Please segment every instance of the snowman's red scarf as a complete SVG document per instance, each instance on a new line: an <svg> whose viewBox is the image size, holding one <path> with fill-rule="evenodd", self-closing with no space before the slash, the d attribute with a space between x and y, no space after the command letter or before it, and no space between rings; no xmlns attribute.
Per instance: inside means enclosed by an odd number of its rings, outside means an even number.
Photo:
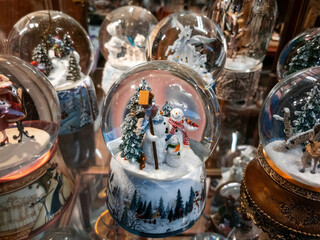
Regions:
<svg viewBox="0 0 320 240"><path fill-rule="evenodd" d="M178 129L183 133L183 144L185 145L189 145L190 143L189 137L188 136L185 130L184 124L184 120L183 119L180 121L176 121L171 118L169 118L169 122L172 126L171 131L170 129L170 134L174 135L175 134L175 130Z"/></svg>

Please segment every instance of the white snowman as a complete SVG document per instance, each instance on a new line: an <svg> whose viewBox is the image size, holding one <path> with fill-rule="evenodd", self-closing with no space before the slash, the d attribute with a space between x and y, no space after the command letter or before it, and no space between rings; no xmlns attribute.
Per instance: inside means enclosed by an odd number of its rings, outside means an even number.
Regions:
<svg viewBox="0 0 320 240"><path fill-rule="evenodd" d="M157 151L158 161L159 165L165 161L166 136L168 131L168 120L167 118L162 116L159 110L158 110L156 114L153 118L152 121L153 123L154 135L151 134L149 124L147 123L142 131L143 132L145 132L145 138L142 145L144 154L146 158L146 162L154 165L154 154L152 144L152 142L155 142Z"/></svg>
<svg viewBox="0 0 320 240"><path fill-rule="evenodd" d="M187 131L194 131L198 129L198 126L194 123L185 118L184 115L183 111L179 108L175 108L170 111L169 126L169 133L176 136L179 142L184 144L181 144L181 151L183 148L183 146L189 146L190 142L189 138L187 134Z"/></svg>
<svg viewBox="0 0 320 240"><path fill-rule="evenodd" d="M180 143L176 135L168 134L167 139L166 137L167 142L167 146L166 148L167 152L166 157L166 163L170 166L174 168L178 168L178 167L182 166L181 161Z"/></svg>

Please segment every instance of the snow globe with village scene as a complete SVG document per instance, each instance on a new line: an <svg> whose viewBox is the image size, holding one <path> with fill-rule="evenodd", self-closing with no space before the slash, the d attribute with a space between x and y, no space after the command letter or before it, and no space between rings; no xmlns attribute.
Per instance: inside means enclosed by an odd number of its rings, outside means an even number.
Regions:
<svg viewBox="0 0 320 240"><path fill-rule="evenodd" d="M58 99L55 90L43 74L28 63L11 55L0 55L0 62L0 239L28 239L43 231L56 222L70 204L73 194L73 179L60 154L58 144L58 137L60 118L60 112Z"/></svg>
<svg viewBox="0 0 320 240"><path fill-rule="evenodd" d="M146 9L136 6L123 6L125 7L118 8L107 14L100 28L99 41L101 51L106 61L103 73L102 87L106 93L114 81L124 72L130 69L130 68L146 61L146 55L145 51L147 38L152 29L158 22L156 18Z"/></svg>
<svg viewBox="0 0 320 240"><path fill-rule="evenodd" d="M44 10L31 13L23 17L15 24L8 37L8 43L7 52L28 61L42 72L49 80L56 90L59 98L61 109L61 123L59 135L64 135L76 133L80 131L85 127L93 123L98 113L96 102L95 90L91 79L89 75L93 64L93 48L88 35L81 25L73 18L61 12L55 11L46 11Z"/></svg>
<svg viewBox="0 0 320 240"><path fill-rule="evenodd" d="M149 36L147 44L147 54L149 59L154 60L167 60L187 65L201 75L206 83L210 86L215 86L215 82L226 61L226 43L222 32L218 26L210 19L204 15L190 12L182 12L169 15L157 24Z"/></svg>
<svg viewBox="0 0 320 240"><path fill-rule="evenodd" d="M106 144L112 155L106 198L107 207L111 215L120 226L135 234L148 237L163 237L177 234L191 227L201 215L205 205L206 191L204 163L212 152L218 140L220 127L220 111L218 102L212 89L207 87L202 78L197 72L183 65L167 61L152 61L133 68L121 76L119 80L112 85L105 100L102 123L102 130Z"/></svg>

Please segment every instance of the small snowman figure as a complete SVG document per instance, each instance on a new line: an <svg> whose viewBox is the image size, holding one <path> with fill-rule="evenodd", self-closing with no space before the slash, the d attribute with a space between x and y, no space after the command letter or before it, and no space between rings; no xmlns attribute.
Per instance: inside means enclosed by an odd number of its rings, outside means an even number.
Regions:
<svg viewBox="0 0 320 240"><path fill-rule="evenodd" d="M116 21L109 24L108 23L107 29L106 27L108 33L111 35L111 39L106 43L105 42L104 46L108 51L109 55L108 57L108 61L112 61L110 62L116 61L117 58L119 58L118 54L122 53L122 47L126 47L127 45L122 34L122 27L120 22Z"/></svg>
<svg viewBox="0 0 320 240"><path fill-rule="evenodd" d="M169 133L176 136L180 143L182 142L181 148L182 150L183 146L187 146L190 144L190 140L187 134L187 131L194 131L198 129L198 125L188 119L185 118L184 115L183 111L179 108L175 108L171 110L169 119L170 129Z"/></svg>
<svg viewBox="0 0 320 240"><path fill-rule="evenodd" d="M151 134L150 129L149 122L145 121L142 127L142 133L145 133L145 138L142 145L144 154L146 158L146 162L153 165L155 164L154 159L154 155L152 146L152 142L155 142L157 151L158 161L159 164L163 163L165 160L166 135L168 131L168 125L167 118L162 116L161 112L156 108L157 114L153 117L152 121L153 123L154 135Z"/></svg>
<svg viewBox="0 0 320 240"><path fill-rule="evenodd" d="M170 166L174 168L177 168L181 166L181 158L180 147L180 143L178 139L175 135L169 134L168 134L166 139L167 143L167 147L166 148L167 152L166 157L166 163Z"/></svg>

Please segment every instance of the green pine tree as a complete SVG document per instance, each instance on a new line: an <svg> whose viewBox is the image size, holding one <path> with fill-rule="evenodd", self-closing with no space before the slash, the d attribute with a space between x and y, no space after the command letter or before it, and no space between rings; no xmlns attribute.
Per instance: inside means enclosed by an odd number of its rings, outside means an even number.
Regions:
<svg viewBox="0 0 320 240"><path fill-rule="evenodd" d="M188 199L189 204L188 207L189 207L188 212L191 212L193 209L193 204L195 196L195 193L192 186L190 189L189 201Z"/></svg>
<svg viewBox="0 0 320 240"><path fill-rule="evenodd" d="M315 66L320 65L320 35L319 35L314 38L308 41L302 46L297 49L297 53L296 54L291 60L289 64L288 70L286 74L286 75L311 67Z"/></svg>
<svg viewBox="0 0 320 240"><path fill-rule="evenodd" d="M71 37L68 32L65 35L64 33L63 39L64 51L64 55L66 56L70 54L72 51L73 53L74 47L74 43L72 39L71 38Z"/></svg>
<svg viewBox="0 0 320 240"><path fill-rule="evenodd" d="M184 211L182 198L180 188L177 193L176 204L173 217L174 219L178 219L182 217L183 217L183 213Z"/></svg>
<svg viewBox="0 0 320 240"><path fill-rule="evenodd" d="M166 101L162 108L163 114L163 116L168 117L170 117L170 111L172 110L172 106Z"/></svg>
<svg viewBox="0 0 320 240"><path fill-rule="evenodd" d="M162 195L160 198L158 211L159 211L161 219L165 219L166 217L165 210L163 202L163 200Z"/></svg>
<svg viewBox="0 0 320 240"><path fill-rule="evenodd" d="M147 219L152 219L152 205L151 200L148 204L146 211L144 215L144 218Z"/></svg>
<svg viewBox="0 0 320 240"><path fill-rule="evenodd" d="M44 41L41 41L41 43L37 45L34 49L32 53L32 60L38 62L36 63L44 65L43 73L47 76L51 73L50 72L52 69L53 68L52 63L47 54L46 47Z"/></svg>
<svg viewBox="0 0 320 240"><path fill-rule="evenodd" d="M81 79L80 70L79 66L76 60L74 53L72 52L69 57L68 66L67 76L66 79L67 81L71 81L75 82Z"/></svg>
<svg viewBox="0 0 320 240"><path fill-rule="evenodd" d="M133 197L131 201L130 208L130 210L136 211L137 209L137 190L135 190L134 193Z"/></svg>
<svg viewBox="0 0 320 240"><path fill-rule="evenodd" d="M295 114L297 118L293 121L293 132L295 133L299 133L307 131L313 128L316 123L318 123L318 121L320 114L320 92L317 86L314 86L310 91L306 93L308 95L303 98L303 101L306 103L302 106L300 111L295 111L294 114Z"/></svg>

